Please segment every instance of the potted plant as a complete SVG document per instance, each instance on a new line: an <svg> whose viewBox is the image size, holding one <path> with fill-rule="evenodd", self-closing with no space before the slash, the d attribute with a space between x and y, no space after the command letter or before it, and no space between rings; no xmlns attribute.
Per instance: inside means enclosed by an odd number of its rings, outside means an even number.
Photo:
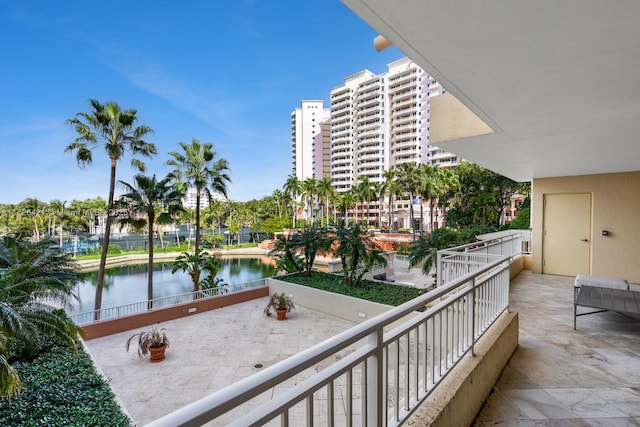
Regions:
<svg viewBox="0 0 640 427"><path fill-rule="evenodd" d="M165 333L163 328L159 330L155 327L150 330L140 332L133 335L126 341L126 350L129 351L130 345L134 338L138 337L138 355L141 357L150 353L150 362L158 362L164 360L166 347L169 347L170 343Z"/></svg>
<svg viewBox="0 0 640 427"><path fill-rule="evenodd" d="M265 315L269 316L272 314L272 310L276 312L278 320L286 320L286 314L295 308L293 301L284 293L274 293L271 297L264 311Z"/></svg>

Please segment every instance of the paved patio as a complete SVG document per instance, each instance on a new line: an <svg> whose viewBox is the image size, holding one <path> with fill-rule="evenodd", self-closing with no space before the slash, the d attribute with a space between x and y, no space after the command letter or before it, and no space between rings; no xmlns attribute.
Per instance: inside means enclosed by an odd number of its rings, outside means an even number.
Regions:
<svg viewBox="0 0 640 427"><path fill-rule="evenodd" d="M578 331L573 331L573 278L534 274L525 270L511 282L511 309L520 313L520 344L474 424L478 427L495 426L640 426L640 323L611 312L578 317ZM142 425L258 371L257 365L269 366L350 327L351 323L300 307L284 323L264 316L261 312L268 299L264 298L161 324L172 341L165 362L154 364L139 358L135 352L125 353L124 342L136 330L90 341L86 344L123 405L137 424ZM292 380L292 384L323 366L319 366ZM269 399L271 395L265 394L260 399Z"/></svg>
<svg viewBox="0 0 640 427"><path fill-rule="evenodd" d="M474 424L476 427L493 426L640 426L640 323L611 312L577 317L577 331L573 331L573 278L558 276L534 274L525 270L511 282L510 310L519 312L520 332L519 345ZM640 291L640 286L632 285L632 289Z"/></svg>

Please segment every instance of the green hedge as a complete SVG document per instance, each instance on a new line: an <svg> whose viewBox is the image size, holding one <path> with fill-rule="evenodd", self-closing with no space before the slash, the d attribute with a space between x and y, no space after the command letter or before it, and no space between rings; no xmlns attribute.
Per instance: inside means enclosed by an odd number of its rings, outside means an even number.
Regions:
<svg viewBox="0 0 640 427"><path fill-rule="evenodd" d="M106 381L97 373L90 358L81 347L77 356L69 349L61 347L53 347L30 363L18 362L14 364L22 381L22 394L9 400L0 399L0 425L5 426L115 426L132 426L131 422L115 401L115 397Z"/></svg>
<svg viewBox="0 0 640 427"><path fill-rule="evenodd" d="M393 306L397 306L402 304L421 295L424 291L420 289L388 283L365 280L358 286L346 286L342 275L331 274L312 271L309 277L303 276L299 274L295 274L277 277L277 279L287 282L307 286L313 288L358 298L370 301Z"/></svg>

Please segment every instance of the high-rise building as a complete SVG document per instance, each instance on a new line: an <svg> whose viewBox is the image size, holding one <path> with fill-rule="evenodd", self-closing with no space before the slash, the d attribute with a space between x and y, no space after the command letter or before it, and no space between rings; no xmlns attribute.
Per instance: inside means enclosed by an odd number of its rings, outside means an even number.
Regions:
<svg viewBox="0 0 640 427"><path fill-rule="evenodd" d="M346 77L343 84L334 88L330 94L330 123L331 127L330 152L330 172L333 185L340 192L349 191L357 182L359 178L365 176L375 183L384 181L384 172L394 166L409 162L446 166L457 165L458 157L429 145L430 97L443 94L443 87L408 58L403 58L389 64L387 72L377 75L367 69Z"/></svg>
<svg viewBox="0 0 640 427"><path fill-rule="evenodd" d="M328 149L328 127L325 123L329 118L329 109L324 108L324 100L303 100L300 107L295 109L291 114L292 163L292 172L300 181L313 177L320 179L329 172L328 156L324 158L326 144Z"/></svg>
<svg viewBox="0 0 640 427"><path fill-rule="evenodd" d="M364 177L374 184L384 183L385 171L405 163L426 164L443 167L456 166L459 162L459 157L429 144L430 118L430 98L442 94L445 89L409 58L403 58L389 64L386 72L377 74L365 69L345 78L344 83L330 90L330 108L324 109L322 101L302 101L301 106L292 113L292 138L293 172L301 180L314 176L317 180L329 175L333 186L339 193L349 192ZM396 200L393 208L400 212L393 224L379 224L392 229L408 227L408 219L401 215L421 200ZM382 223L381 213L390 210L383 200L369 203L367 222ZM443 213L435 212L434 224L441 225L443 221ZM354 214L359 222L363 211L355 208Z"/></svg>

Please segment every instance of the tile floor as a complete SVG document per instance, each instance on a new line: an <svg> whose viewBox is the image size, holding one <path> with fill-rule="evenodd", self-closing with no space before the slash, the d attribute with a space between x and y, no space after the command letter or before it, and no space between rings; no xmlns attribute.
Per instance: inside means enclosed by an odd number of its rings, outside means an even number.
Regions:
<svg viewBox="0 0 640 427"><path fill-rule="evenodd" d="M538 274L524 271L511 282L510 310L519 312L520 331L519 346L503 372L492 393L474 423L475 427L496 426L640 426L640 323L614 313L604 313L577 317L577 331L573 331L573 278ZM636 284L631 286L636 290L640 290Z"/></svg>

